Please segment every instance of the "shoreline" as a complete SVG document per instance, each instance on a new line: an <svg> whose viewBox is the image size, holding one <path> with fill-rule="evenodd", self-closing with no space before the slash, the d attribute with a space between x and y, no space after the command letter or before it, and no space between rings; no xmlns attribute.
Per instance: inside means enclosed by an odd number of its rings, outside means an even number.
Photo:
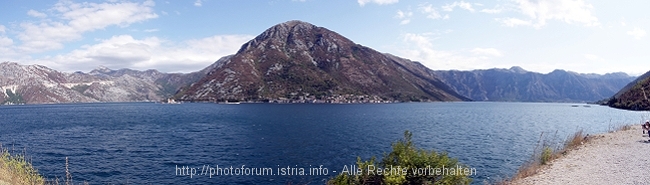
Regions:
<svg viewBox="0 0 650 185"><path fill-rule="evenodd" d="M650 175L646 174L650 171L650 144L648 134L643 134L640 125L634 124L631 129L627 130L605 133L589 136L589 141L578 147L570 151L565 155L550 162L550 164L541 167L537 173L531 176L516 180L510 183L519 185L548 184L646 184L650 183Z"/></svg>

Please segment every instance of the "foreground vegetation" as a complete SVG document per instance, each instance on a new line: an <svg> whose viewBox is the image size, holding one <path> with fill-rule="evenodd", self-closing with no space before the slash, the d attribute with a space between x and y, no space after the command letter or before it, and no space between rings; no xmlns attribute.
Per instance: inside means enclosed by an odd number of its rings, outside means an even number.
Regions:
<svg viewBox="0 0 650 185"><path fill-rule="evenodd" d="M633 86L629 89L625 90L619 97L614 96L608 101L608 105L612 107L630 110L650 110L650 76L640 80Z"/></svg>
<svg viewBox="0 0 650 185"><path fill-rule="evenodd" d="M378 164L373 156L369 161L362 161L360 157L357 158L357 167L361 173L352 174L342 173L330 180L328 184L336 185L357 184L469 184L472 180L467 173L458 174L448 173L418 173L412 169L431 169L454 168L461 168L469 171L469 167L459 163L457 159L451 158L445 153L439 153L422 149L418 149L412 142L412 133L405 131L403 139L392 144L392 150L389 154L384 154L382 161ZM406 173L386 173L384 174L374 173L368 169L388 169L397 167L407 169Z"/></svg>
<svg viewBox="0 0 650 185"><path fill-rule="evenodd" d="M544 136L544 132L540 136L540 140L536 146L533 154L529 160L520 167L515 175L509 180L502 182L497 184L507 184L510 182L528 177L533 175L537 173L541 168L549 163L554 160L564 155L569 151L574 149L582 145L587 141L588 137L584 134L583 130L580 130L571 135L564 141L563 145L555 146L551 143L557 143L547 140L541 141Z"/></svg>
<svg viewBox="0 0 650 185"><path fill-rule="evenodd" d="M509 179L498 182L495 184L511 184L511 182L517 181L536 174L544 167L552 161L566 155L570 151L575 149L583 145L588 142L590 138L589 135L584 133L582 129L568 136L561 145L552 145L556 139L555 135L552 140L544 139L544 133L542 133L531 158L519 168L516 174ZM623 125L616 128L610 128L609 132L623 131L632 129L632 125Z"/></svg>
<svg viewBox="0 0 650 185"><path fill-rule="evenodd" d="M11 154L7 149L3 149L0 145L0 184L4 183L15 184L25 184L36 185L45 184L45 180L32 165L31 162L27 161L24 154Z"/></svg>

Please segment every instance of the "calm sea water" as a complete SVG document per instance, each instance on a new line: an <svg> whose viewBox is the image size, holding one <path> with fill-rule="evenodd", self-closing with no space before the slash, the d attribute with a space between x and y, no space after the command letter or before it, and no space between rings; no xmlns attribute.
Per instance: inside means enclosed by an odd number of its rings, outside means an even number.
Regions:
<svg viewBox="0 0 650 185"><path fill-rule="evenodd" d="M238 183L243 184L321 184L342 170L345 165L354 165L357 156L367 159L390 151L390 143L402 138L404 130L412 130L414 143L421 148L447 152L478 171L473 177L475 184L510 176L531 154L542 132L562 139L580 129L588 133L604 133L611 126L640 123L649 113L625 111L598 106L573 108L571 104L545 103L461 102L457 103L417 103L338 105L326 104L252 104L230 105L192 103L175 105L144 103L76 104L9 106L0 106L0 141L4 147L17 152L25 150L41 173L50 178L65 178L65 156L69 157L69 166L74 181L95 183L176 184ZM242 168L271 168L276 175L283 168L292 167L282 175L200 176L201 170L208 165L212 168ZM299 168L321 167L320 175L287 175ZM184 176L183 166L196 169L196 175Z"/></svg>

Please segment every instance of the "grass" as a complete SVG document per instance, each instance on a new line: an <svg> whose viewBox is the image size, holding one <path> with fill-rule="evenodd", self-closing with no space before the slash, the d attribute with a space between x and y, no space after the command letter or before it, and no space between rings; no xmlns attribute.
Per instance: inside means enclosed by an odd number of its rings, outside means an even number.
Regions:
<svg viewBox="0 0 650 185"><path fill-rule="evenodd" d="M515 181L537 174L541 168L545 166L554 160L559 158L565 155L570 151L575 149L587 142L589 137L582 131L584 130L579 130L565 139L565 141L560 145L555 146L552 144L558 142L552 142L547 139L543 139L544 137L544 133L541 134L537 145L531 158L518 169L516 174L512 178L495 183L498 184L510 184ZM553 138L553 140L556 140L556 134Z"/></svg>
<svg viewBox="0 0 650 185"><path fill-rule="evenodd" d="M61 181L57 178L53 179L47 179L41 175L38 171L26 157L26 152L24 149L22 154L14 154L0 144L0 185L9 184L34 185L57 185L61 184L70 185L74 184L72 180L72 177L68 167L68 157L66 157L65 162L65 170L66 176L63 182L58 182ZM82 184L88 184L86 181Z"/></svg>
<svg viewBox="0 0 650 185"><path fill-rule="evenodd" d="M610 123L608 127L608 132L611 133L618 131L624 131L632 129L632 125L626 124L612 125L611 120L610 118ZM642 116L642 120L646 120L643 118L647 118L644 116Z"/></svg>
<svg viewBox="0 0 650 185"><path fill-rule="evenodd" d="M511 183L536 174L545 166L554 160L560 158L568 153L569 151L574 150L588 142L590 138L589 135L584 133L583 130L579 130L573 134L568 136L560 146L553 146L551 141L550 143L548 139L544 139L544 133L541 134L537 145L531 158L518 169L516 174L509 179L500 181L494 184L504 185L511 184ZM609 132L624 131L632 129L632 125L622 125L615 127L610 127ZM555 135L553 140L556 139Z"/></svg>
<svg viewBox="0 0 650 185"><path fill-rule="evenodd" d="M622 126L618 126L615 130L620 131L625 131L630 130L632 129L632 125L620 125Z"/></svg>
<svg viewBox="0 0 650 185"><path fill-rule="evenodd" d="M37 170L32 165L30 161L26 160L25 154L11 154L7 149L3 149L0 144L0 183L19 184L23 184L38 185L45 184L45 178L39 174Z"/></svg>

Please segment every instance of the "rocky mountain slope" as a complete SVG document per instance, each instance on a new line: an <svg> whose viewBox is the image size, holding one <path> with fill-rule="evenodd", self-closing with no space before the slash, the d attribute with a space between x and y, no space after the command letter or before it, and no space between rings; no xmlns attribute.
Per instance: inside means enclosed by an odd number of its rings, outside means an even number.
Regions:
<svg viewBox="0 0 650 185"><path fill-rule="evenodd" d="M460 94L478 101L515 101L538 102L591 102L603 99L611 96L626 84L635 79L624 73L611 73L603 75L593 74L580 74L573 72L561 70L556 70L547 74L532 72L527 71L519 67L513 67L509 69L490 69L484 70L462 71L453 70L449 71L437 71L433 72Z"/></svg>
<svg viewBox="0 0 650 185"><path fill-rule="evenodd" d="M144 101L159 101L172 95L182 86L186 86L204 76L210 67L198 72L186 74L174 74L162 73L155 70L140 71L127 69L113 70L103 67L94 70L89 73L78 72L68 73L61 72L39 65L22 65L10 62L2 62L0 66L0 104L25 104L62 103L93 102L121 102Z"/></svg>
<svg viewBox="0 0 650 185"><path fill-rule="evenodd" d="M284 102L384 102L407 101L459 101L472 99L482 101L535 101L558 102L590 102L609 97L634 78L622 73L613 73L604 75L590 74L580 74L559 70L546 74L530 72L520 68L465 71L434 71L416 62L388 54L380 53L370 48L357 44L333 31L301 21L290 21L273 26L243 45L236 54L224 57L202 70L189 74L165 73L154 70L141 71L128 69L113 70L103 67L85 73L81 72L69 73L61 72L39 65L21 65L9 62L0 63L0 104L21 104L91 102L159 101L171 97L183 101L244 101L263 102L267 101ZM612 99L614 106L638 108L643 105L634 103L647 86L637 85L649 81L641 78L627 86Z"/></svg>
<svg viewBox="0 0 650 185"><path fill-rule="evenodd" d="M624 87L611 98L607 103L609 106L617 108L632 110L650 110L650 70L644 74L628 84Z"/></svg>
<svg viewBox="0 0 650 185"><path fill-rule="evenodd" d="M451 89L431 73L429 69L418 63L390 55L380 53L370 48L359 45L333 31L301 21L289 21L269 28L257 37L243 45L235 55L222 59L220 64L197 82L177 94L176 98L185 101L277 101L300 102L310 101L339 102L411 101L450 101L467 100Z"/></svg>

